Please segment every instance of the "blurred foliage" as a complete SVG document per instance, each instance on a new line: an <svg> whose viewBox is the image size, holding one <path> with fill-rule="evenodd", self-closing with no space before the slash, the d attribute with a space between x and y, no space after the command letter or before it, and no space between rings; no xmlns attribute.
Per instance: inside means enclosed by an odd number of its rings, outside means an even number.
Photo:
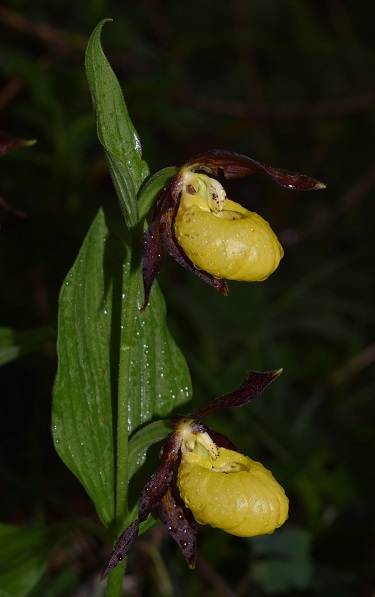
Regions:
<svg viewBox="0 0 375 597"><path fill-rule="evenodd" d="M99 206L104 203L114 216L121 216L95 126L83 64L88 37L101 18L112 17L103 37L104 48L119 78L151 172L180 163L206 149L216 147L241 152L261 161L316 177L328 184L325 192L303 194L281 190L259 176L226 185L232 197L269 219L284 245L286 256L274 276L263 284L230 284L230 295L225 299L169 261L160 276L173 334L189 363L193 381L195 406L238 385L247 369L285 368L283 376L250 408L207 422L226 433L243 452L262 461L284 486L291 500L290 522L272 537L245 541L208 528L200 529L198 570L190 572L158 524L143 538L130 558L126 582L127 595L243 595L372 596L375 590L372 565L374 554L374 360L375 294L374 207L375 163L373 153L375 109L373 25L375 6L370 0L299 1L281 0L176 3L151 0L129 3L101 0L78 3L12 0L0 7L0 128L15 137L38 140L36 146L14 150L0 159L2 198L29 215L22 219L7 210L0 211L0 325L7 329L4 347L14 346L14 357L35 350L1 368L1 450L2 521L14 525L42 525L84 516L93 523L84 533L81 526L59 546L33 594L52 596L103 594L96 580L110 549L87 496L53 451L50 430L51 391L57 363L51 330L56 328L57 293Z"/></svg>

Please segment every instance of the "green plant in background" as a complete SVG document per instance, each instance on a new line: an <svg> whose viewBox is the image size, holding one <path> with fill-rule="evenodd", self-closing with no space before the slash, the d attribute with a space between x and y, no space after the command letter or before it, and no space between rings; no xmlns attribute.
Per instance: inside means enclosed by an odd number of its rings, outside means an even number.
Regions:
<svg viewBox="0 0 375 597"><path fill-rule="evenodd" d="M222 170L226 178L235 178L262 171L287 188L307 189L322 188L321 184L310 178L263 165L243 156L216 151L199 156L180 169L166 168L148 180L149 170L142 158L140 141L129 117L117 79L103 53L100 43L103 20L92 34L86 53L86 68L96 114L98 136L104 148L124 217L124 223L115 222L101 209L93 222L74 265L64 282L59 303L58 350L59 364L54 389L52 422L54 442L59 455L79 479L94 503L99 516L114 538L134 519L134 507L129 506L128 485L143 463L148 447L168 435L168 423L156 419L168 417L191 398L190 378L185 361L170 335L166 324L164 300L155 281L165 250L185 267L226 294L225 278L263 280L277 267L282 255L280 245L265 221L226 198L225 191L218 181L208 176ZM114 551L116 563L127 554L143 521L143 530L154 521L147 516L159 508L171 482L163 477L175 474L182 439L174 450L168 442L159 472L151 477L142 494L139 518L122 537ZM124 566L118 566L108 580L108 595L120 595ZM190 224L195 218L200 234L208 229L207 238L195 254ZM245 403L261 391L262 383L254 381L248 386ZM263 522L264 532L271 532L286 519L285 508L284 515L271 522ZM155 200L161 193L154 219L147 231L146 217ZM168 523L168 515L173 509L169 504L160 517ZM205 225L196 209L210 217ZM244 262L247 273L235 275ZM246 469L245 464L233 462L233 468ZM142 264L140 250L143 234L144 242ZM182 433L177 425L173 440ZM209 243L206 259L202 245ZM191 443L183 441L183 454ZM189 239L189 248L181 241L182 237ZM211 448L211 459L220 455ZM190 432L202 435L202 427ZM249 272L252 266L256 272L252 278ZM265 500L260 490L259 504ZM177 221L183 207L182 221ZM183 531L176 537L181 542ZM215 236L219 244L215 251ZM228 264L217 268L219 262ZM170 465L170 453L174 459Z"/></svg>

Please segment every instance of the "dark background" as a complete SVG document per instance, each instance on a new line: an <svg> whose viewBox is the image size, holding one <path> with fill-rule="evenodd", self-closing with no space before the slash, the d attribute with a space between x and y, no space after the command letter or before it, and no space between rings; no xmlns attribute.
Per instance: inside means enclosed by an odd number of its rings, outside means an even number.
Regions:
<svg viewBox="0 0 375 597"><path fill-rule="evenodd" d="M260 175L226 185L230 196L269 220L285 247L285 256L275 275L262 284L232 284L226 299L169 261L160 278L167 303L171 329L190 365L196 405L237 387L247 370L285 368L282 377L252 406L208 421L236 442L238 449L268 466L285 488L292 504L288 525L265 541L239 539L205 527L199 533L200 559L195 573L191 573L158 524L141 539L129 560L128 595L241 595L372 596L375 588L371 572L375 557L374 522L374 312L375 60L374 34L375 6L372 0L261 0L196 1L78 2L13 0L0 7L0 129L16 137L38 140L35 146L17 150L1 157L1 197L28 215L24 219L0 207L0 325L21 331L44 328L40 348L1 369L2 495L2 521L16 524L47 523L84 516L94 521L92 533L79 527L54 555L38 595L55 597L101 594L96 579L110 548L96 524L96 514L82 488L55 455L50 435L51 392L56 369L55 338L58 292L100 204L121 217L95 126L83 63L88 37L101 18L112 17L103 34L103 47L120 81L151 172L170 165L178 165L204 149L219 148L240 152L265 163L310 175L327 183L326 191L301 193L281 189Z"/></svg>

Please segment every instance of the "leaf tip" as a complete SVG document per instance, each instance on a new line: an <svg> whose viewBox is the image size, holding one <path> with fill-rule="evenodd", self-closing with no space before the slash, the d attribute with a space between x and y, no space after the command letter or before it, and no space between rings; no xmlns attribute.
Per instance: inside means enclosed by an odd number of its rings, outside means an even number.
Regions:
<svg viewBox="0 0 375 597"><path fill-rule="evenodd" d="M324 183L317 181L317 183L315 189L318 190L322 190L327 188L327 185Z"/></svg>
<svg viewBox="0 0 375 597"><path fill-rule="evenodd" d="M274 371L273 372L273 379L274 379L279 376L283 372L283 368L280 368Z"/></svg>

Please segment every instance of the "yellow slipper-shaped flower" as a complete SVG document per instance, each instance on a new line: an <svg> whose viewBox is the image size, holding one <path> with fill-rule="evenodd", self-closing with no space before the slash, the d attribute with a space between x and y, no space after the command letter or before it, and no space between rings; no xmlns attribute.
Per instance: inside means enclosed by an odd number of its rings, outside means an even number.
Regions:
<svg viewBox="0 0 375 597"><path fill-rule="evenodd" d="M235 390L217 398L193 411L186 417L177 414L171 422L173 432L160 452L160 464L148 480L142 490L139 503L138 516L121 534L116 543L101 577L102 580L126 557L136 541L140 526L152 513L157 514L181 550L190 568L194 568L196 559L197 522L220 528L229 533L240 536L253 536L271 533L286 521L288 514L288 501L282 488L269 471L260 464L237 452L229 439L207 427L198 420L221 408L237 408L245 405L255 398L280 374L281 370L264 372L249 371L241 385Z"/></svg>
<svg viewBox="0 0 375 597"><path fill-rule="evenodd" d="M177 482L183 502L192 512L197 522L219 528L233 535L248 537L271 533L288 519L288 500L283 489L264 466L237 452L220 447L218 457L212 457L208 451L206 455L202 456L194 452L183 452L178 474Z"/></svg>
<svg viewBox="0 0 375 597"><path fill-rule="evenodd" d="M179 207L175 218L174 229L177 241L185 253L196 267L218 278L242 281L262 281L268 278L278 266L283 255L283 249L268 223L259 215L226 198L224 189L218 181L204 174L187 172L184 177Z"/></svg>
<svg viewBox="0 0 375 597"><path fill-rule="evenodd" d="M162 171L150 179L142 189L139 201L143 212L159 186L160 193L156 199L153 220L143 236L142 265L144 288L144 300L141 310L145 309L153 282L160 270L165 254L168 254L187 270L215 288L223 295L229 294L226 280L233 280L250 282L266 280L277 268L283 255L283 250L274 232L263 218L227 198L224 188L215 177L222 175L227 179L235 179L259 173L265 174L278 184L286 189L303 191L323 189L325 185L309 177L263 164L243 155L221 150L211 150L186 162L173 176L169 169ZM162 186L165 180L170 180L169 184Z"/></svg>

